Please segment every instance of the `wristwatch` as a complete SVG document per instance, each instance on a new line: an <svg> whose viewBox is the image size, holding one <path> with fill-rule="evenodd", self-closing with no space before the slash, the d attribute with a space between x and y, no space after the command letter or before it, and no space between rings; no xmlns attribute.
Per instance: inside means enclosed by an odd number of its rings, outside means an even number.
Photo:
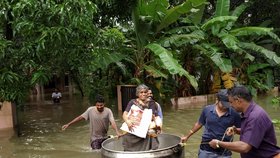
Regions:
<svg viewBox="0 0 280 158"><path fill-rule="evenodd" d="M219 144L219 140L216 140L216 147L219 148L220 148Z"/></svg>

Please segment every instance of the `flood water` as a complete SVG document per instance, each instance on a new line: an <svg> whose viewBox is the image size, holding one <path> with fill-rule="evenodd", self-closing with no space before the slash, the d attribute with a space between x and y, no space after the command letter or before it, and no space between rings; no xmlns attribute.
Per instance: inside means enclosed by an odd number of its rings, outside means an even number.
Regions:
<svg viewBox="0 0 280 158"><path fill-rule="evenodd" d="M19 138L17 135L12 129L0 130L0 158L79 158L101 158L100 152L96 151L92 151L89 145L89 133L88 122L82 121L69 127L66 131L61 131L61 126L70 121L75 117L79 115L86 110L89 105L88 99L82 99L78 96L69 97L67 94L63 94L63 99L61 103L56 105L52 104L51 100L38 101L34 100L25 105L19 112L20 131L21 135ZM163 132L176 135L181 136L190 130L200 115L202 104L197 108L185 109L181 110L177 110L170 108L164 108L164 115ZM278 106L272 105L271 100L274 95L269 95L256 98L256 102L262 105L264 109L268 112L271 118L280 120L280 107ZM203 129L193 135L186 144L185 149L185 158L193 158L197 157L197 153ZM122 122L121 114L118 113L117 109L117 105L111 104L106 105L111 108L114 113L114 115L119 128ZM280 142L280 131L279 126L276 129L277 141ZM239 154L234 153L233 157L235 158L239 157ZM115 134L111 128L110 129L109 134ZM239 140L238 135L233 140ZM45 96L45 98L50 98L50 96Z"/></svg>

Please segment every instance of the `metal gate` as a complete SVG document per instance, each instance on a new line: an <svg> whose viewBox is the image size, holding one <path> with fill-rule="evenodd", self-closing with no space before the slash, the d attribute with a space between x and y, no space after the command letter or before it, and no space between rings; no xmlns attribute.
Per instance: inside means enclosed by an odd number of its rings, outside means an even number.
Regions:
<svg viewBox="0 0 280 158"><path fill-rule="evenodd" d="M135 99L136 97L136 85L118 85L117 87L118 103L118 110L123 112L125 109L128 103L131 99Z"/></svg>

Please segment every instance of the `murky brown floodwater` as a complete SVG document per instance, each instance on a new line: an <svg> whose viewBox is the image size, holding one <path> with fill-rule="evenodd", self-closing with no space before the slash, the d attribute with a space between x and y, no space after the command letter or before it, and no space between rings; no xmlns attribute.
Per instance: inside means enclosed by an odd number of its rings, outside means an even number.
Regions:
<svg viewBox="0 0 280 158"><path fill-rule="evenodd" d="M62 102L57 105L53 105L50 100L40 101L32 101L29 103L19 112L20 118L21 137L17 137L15 133L10 129L4 130L0 130L0 158L79 158L100 158L100 152L92 151L89 145L89 131L87 122L83 121L70 127L65 131L61 132L61 126L80 114L89 106L87 99L82 99L78 96L70 97L64 94ZM163 132L181 136L190 129L198 118L202 108L197 108L180 110L176 110L169 108L164 108L164 127ZM280 120L280 107L271 105L272 94L268 96L260 97L257 98L257 102L262 105L264 109L268 112L272 119L276 119ZM196 157L201 137L202 130L201 130L190 138L185 147L185 158L192 158ZM122 120L117 111L117 105L107 105L113 110L118 126L120 127ZM279 143L280 141L280 131L277 127L276 132ZM236 153L232 156L236 158L240 155ZM114 132L110 129L109 134L114 134ZM239 139L236 135L235 140ZM45 96L45 98L49 98L49 96Z"/></svg>

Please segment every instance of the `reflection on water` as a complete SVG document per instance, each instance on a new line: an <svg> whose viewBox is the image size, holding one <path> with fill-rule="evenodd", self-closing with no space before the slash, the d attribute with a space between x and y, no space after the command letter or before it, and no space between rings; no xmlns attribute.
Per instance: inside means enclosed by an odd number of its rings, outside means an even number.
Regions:
<svg viewBox="0 0 280 158"><path fill-rule="evenodd" d="M52 104L51 100L39 101L32 101L25 106L19 113L20 129L21 137L17 137L13 130L9 129L0 131L0 158L65 158L74 158L78 157L87 158L100 158L100 152L96 151L92 151L89 145L89 132L88 123L84 121L71 126L65 131L61 132L61 126L80 114L86 110L89 105L87 99L83 99L76 97L63 96L63 101L59 104ZM180 110L176 110L164 108L164 117L163 132L181 136L191 129L194 123L198 118L202 108L196 108ZM186 144L185 149L185 153L186 157L191 158L196 157L201 137L202 130L192 136ZM272 118L280 120L280 110L279 106L272 106L271 102L272 96L266 96L257 98L257 102L262 105ZM117 111L116 106L112 106L108 105L113 110L116 120L117 125L120 127L122 121L121 116ZM280 140L280 131L277 127L276 132L279 143ZM114 134L114 130L110 129L109 134ZM235 153L233 157L239 157L239 154ZM236 135L235 140L239 139Z"/></svg>

